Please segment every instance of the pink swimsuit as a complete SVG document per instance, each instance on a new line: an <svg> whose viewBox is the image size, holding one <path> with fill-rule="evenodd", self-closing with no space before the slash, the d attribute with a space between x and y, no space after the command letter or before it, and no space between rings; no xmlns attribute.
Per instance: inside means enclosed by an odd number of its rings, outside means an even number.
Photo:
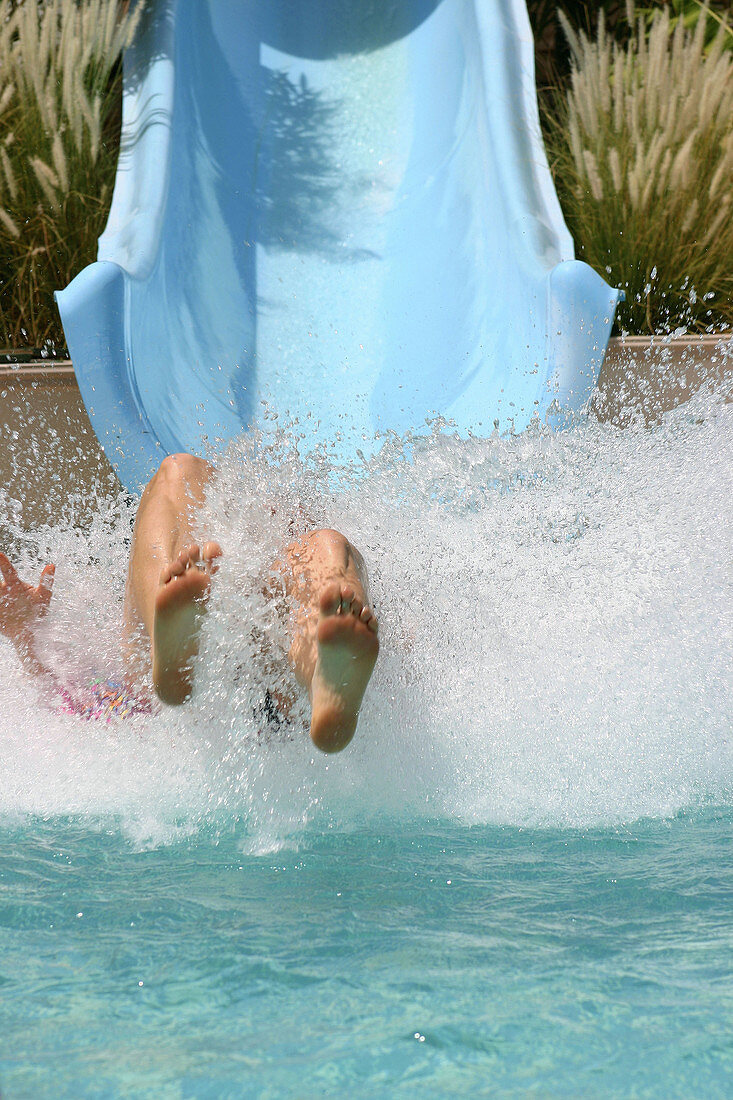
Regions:
<svg viewBox="0 0 733 1100"><path fill-rule="evenodd" d="M152 714L152 706L148 699L134 695L130 688L123 684L112 680L95 680L78 692L73 692L60 685L55 687L59 702L56 709L61 713L72 715L87 720L100 720L109 721L116 717L121 718L138 714Z"/></svg>

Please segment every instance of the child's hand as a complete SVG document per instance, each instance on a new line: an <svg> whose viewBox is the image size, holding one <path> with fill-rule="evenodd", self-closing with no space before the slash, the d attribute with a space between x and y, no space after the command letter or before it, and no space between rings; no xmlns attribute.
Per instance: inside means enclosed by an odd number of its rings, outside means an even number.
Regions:
<svg viewBox="0 0 733 1100"><path fill-rule="evenodd" d="M50 603L55 569L53 564L46 565L42 572L39 585L35 587L22 581L7 556L0 552L0 572L3 578L0 582L0 632L14 642L22 642L32 630L36 622L46 611Z"/></svg>

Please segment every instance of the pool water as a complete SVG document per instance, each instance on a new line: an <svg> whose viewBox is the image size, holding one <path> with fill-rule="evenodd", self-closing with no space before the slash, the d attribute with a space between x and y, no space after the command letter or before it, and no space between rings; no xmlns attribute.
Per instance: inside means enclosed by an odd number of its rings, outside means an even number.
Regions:
<svg viewBox="0 0 733 1100"><path fill-rule="evenodd" d="M357 480L327 462L303 464L292 445L230 447L201 522L202 534L217 534L226 553L207 615L194 697L185 707L105 724L54 713L19 671L8 646L0 648L0 1082L3 1100L69 1097L728 1097L733 1076L733 935L731 931L733 780L731 734L733 407L714 394L669 416L657 427L620 431L588 421L561 435L539 429L515 438L459 441L438 433L425 442L390 440ZM317 755L297 728L281 737L265 737L256 714L263 690L288 675L261 652L278 655L285 642L282 614L264 599L262 580L284 540L307 523L338 526L364 551L381 624L382 651L353 746L336 758ZM51 556L58 575L43 646L60 673L114 670L131 505L106 498L83 531L63 521L27 534L14 524L12 502L0 499L4 535L26 573Z"/></svg>
<svg viewBox="0 0 733 1100"><path fill-rule="evenodd" d="M77 820L38 821L4 832L2 895L2 1074L5 1097L180 1097L386 1096L729 1097L733 1060L733 982L731 978L731 814L710 810L630 827L540 830L428 820L404 829L386 820L367 829L313 833L295 850L264 857L243 856L237 827L139 851L111 825L95 829Z"/></svg>

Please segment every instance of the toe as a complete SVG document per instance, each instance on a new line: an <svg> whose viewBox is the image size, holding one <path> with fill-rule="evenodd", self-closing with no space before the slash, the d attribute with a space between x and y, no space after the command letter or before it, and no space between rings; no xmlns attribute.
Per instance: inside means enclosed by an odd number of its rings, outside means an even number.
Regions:
<svg viewBox="0 0 733 1100"><path fill-rule="evenodd" d="M367 626L375 635L378 631L378 622L375 616L371 615L373 616L367 621Z"/></svg>
<svg viewBox="0 0 733 1100"><path fill-rule="evenodd" d="M338 584L333 583L326 586L323 590L320 597L319 604L321 614L326 615L333 615L337 613L341 605L341 592Z"/></svg>
<svg viewBox="0 0 733 1100"><path fill-rule="evenodd" d="M186 564L186 559L180 556L170 563L169 567L168 567L172 576L180 576L185 572Z"/></svg>
<svg viewBox="0 0 733 1100"><path fill-rule="evenodd" d="M341 589L340 597L341 595L340 604L342 613L347 614L350 612L352 602L355 597L354 589L348 586L344 586Z"/></svg>
<svg viewBox="0 0 733 1100"><path fill-rule="evenodd" d="M203 545L202 556L207 562L211 562L216 558L222 556L223 551L218 543L214 541L208 541Z"/></svg>

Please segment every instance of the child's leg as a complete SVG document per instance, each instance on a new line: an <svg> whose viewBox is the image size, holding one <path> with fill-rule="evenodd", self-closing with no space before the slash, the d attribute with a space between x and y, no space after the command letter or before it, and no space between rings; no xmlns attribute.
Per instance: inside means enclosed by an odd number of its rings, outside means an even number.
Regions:
<svg viewBox="0 0 733 1100"><path fill-rule="evenodd" d="M199 621L210 585L212 562L221 552L217 543L209 542L201 550L193 541L193 524L214 471L210 463L186 454L177 454L166 458L144 491L136 519L129 564L124 613L124 634L129 664L132 674L140 677L151 665L155 690L164 701L173 704L182 702L191 692L191 661L196 652ZM149 662L134 640L141 630L149 643Z"/></svg>
<svg viewBox="0 0 733 1100"><path fill-rule="evenodd" d="M312 707L311 736L317 747L327 752L339 751L349 743L355 731L362 699L378 655L377 621L368 603L368 579L362 557L343 535L334 530L318 530L286 549L284 574L289 595L297 602L295 632L289 655L299 680L309 691Z"/></svg>

